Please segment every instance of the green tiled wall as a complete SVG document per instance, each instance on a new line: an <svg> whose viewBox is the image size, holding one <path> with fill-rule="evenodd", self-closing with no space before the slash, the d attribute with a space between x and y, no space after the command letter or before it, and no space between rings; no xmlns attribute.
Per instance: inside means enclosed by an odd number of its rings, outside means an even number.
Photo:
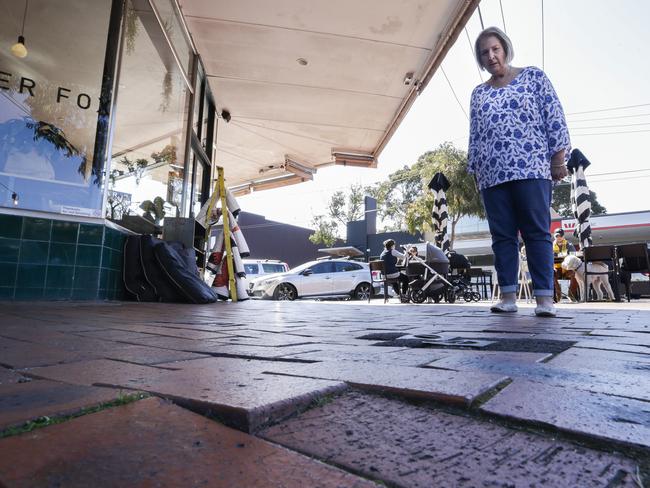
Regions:
<svg viewBox="0 0 650 488"><path fill-rule="evenodd" d="M125 234L103 225L82 223L0 214L0 300L12 299L19 300L48 300L123 299L124 291L121 277L122 267L122 252Z"/></svg>

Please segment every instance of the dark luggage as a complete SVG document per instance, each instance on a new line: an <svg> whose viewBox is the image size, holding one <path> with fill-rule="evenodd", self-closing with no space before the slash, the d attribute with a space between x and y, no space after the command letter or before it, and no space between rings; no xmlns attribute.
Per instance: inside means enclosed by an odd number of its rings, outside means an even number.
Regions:
<svg viewBox="0 0 650 488"><path fill-rule="evenodd" d="M139 301L185 302L194 303L210 303L216 301L216 297L209 286L201 280L196 263L196 256L193 249L187 249L182 243L163 241L148 235L142 236L129 236L126 241L124 251L124 266L123 277L125 286L130 293Z"/></svg>
<svg viewBox="0 0 650 488"><path fill-rule="evenodd" d="M154 247L163 241L147 234L140 237L140 253L142 265L146 279L155 289L159 301L164 302L181 302L185 301L174 283L169 280L167 275L160 266L154 252Z"/></svg>
<svg viewBox="0 0 650 488"><path fill-rule="evenodd" d="M126 290L138 301L157 301L157 296L155 288L147 281L142 264L140 253L140 236L128 236L124 245L123 272L123 280Z"/></svg>
<svg viewBox="0 0 650 488"><path fill-rule="evenodd" d="M176 289L177 293L183 297L183 301L198 304L212 303L216 301L217 297L210 287L200 278L196 272L196 265L194 261L193 266L188 266L187 259L183 254L188 255L184 252L178 252L173 245L164 241L159 241L154 247L154 253L162 271L166 276L168 280Z"/></svg>

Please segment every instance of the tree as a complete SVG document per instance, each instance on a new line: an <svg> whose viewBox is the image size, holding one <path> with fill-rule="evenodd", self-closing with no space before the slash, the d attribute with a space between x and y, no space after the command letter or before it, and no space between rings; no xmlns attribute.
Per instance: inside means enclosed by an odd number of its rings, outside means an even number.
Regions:
<svg viewBox="0 0 650 488"><path fill-rule="evenodd" d="M309 236L310 241L315 244L323 244L328 247L332 247L337 239L337 228L336 224L322 215L316 216L312 219L312 225L315 229L315 233Z"/></svg>
<svg viewBox="0 0 650 488"><path fill-rule="evenodd" d="M560 216L567 218L573 218L573 213L570 198L570 182L566 181L555 186L553 190L552 201L552 207L557 211ZM596 192L590 191L591 210L593 214L606 214L608 210L598 202Z"/></svg>
<svg viewBox="0 0 650 488"><path fill-rule="evenodd" d="M336 191L332 196L328 205L328 210L329 218L336 222L336 226L341 225L345 226L350 222L362 219L364 215L364 201L365 191L363 185L350 185L349 192L340 191Z"/></svg>
<svg viewBox="0 0 650 488"><path fill-rule="evenodd" d="M366 193L366 189L361 185L352 184L347 191L337 191L332 195L328 204L328 211L327 215L316 215L312 220L312 224L316 229L315 233L308 238L315 244L321 243L330 246L341 236L341 227L346 230L347 223L362 219L364 215L364 197Z"/></svg>
<svg viewBox="0 0 650 488"><path fill-rule="evenodd" d="M446 194L449 218L451 226L450 244L453 249L456 225L461 218L467 216L476 216L485 219L485 213L480 196L473 177L467 170L467 153L454 147L449 141L440 145L437 149L424 153L410 169L419 175L422 192L415 200L408 205L406 213L406 221L407 227L410 232L426 230L433 230L432 212L433 200L433 194L426 186L436 172L443 172L451 184Z"/></svg>
<svg viewBox="0 0 650 488"><path fill-rule="evenodd" d="M405 165L403 168L389 175L388 181L380 182L366 189L368 194L377 200L378 212L378 218L382 222L383 231L398 231L406 228L406 220L407 208L422 194L423 190L421 182L421 178L417 171Z"/></svg>

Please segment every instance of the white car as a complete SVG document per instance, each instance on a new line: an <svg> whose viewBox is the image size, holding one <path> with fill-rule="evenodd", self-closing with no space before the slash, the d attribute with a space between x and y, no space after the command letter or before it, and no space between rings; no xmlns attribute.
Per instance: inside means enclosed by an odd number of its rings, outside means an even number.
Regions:
<svg viewBox="0 0 650 488"><path fill-rule="evenodd" d="M345 296L360 300L368 299L371 294L379 290L379 286L375 285L376 291L371 287L369 265L365 263L346 260L334 259L307 262L285 273L263 276L250 282L250 294L254 297L279 300L293 300L304 297Z"/></svg>
<svg viewBox="0 0 650 488"><path fill-rule="evenodd" d="M283 273L289 271L289 266L284 262L277 260L273 260L267 259L263 260L259 259L243 259L242 262L243 263L247 278L249 282L261 276L270 274Z"/></svg>

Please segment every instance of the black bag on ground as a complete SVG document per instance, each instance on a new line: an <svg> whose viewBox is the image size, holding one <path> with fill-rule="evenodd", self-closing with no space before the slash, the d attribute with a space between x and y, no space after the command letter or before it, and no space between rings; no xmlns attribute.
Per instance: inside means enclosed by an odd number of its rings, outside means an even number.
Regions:
<svg viewBox="0 0 650 488"><path fill-rule="evenodd" d="M146 279L154 288L159 301L164 302L185 302L184 298L174 284L169 279L167 275L160 265L155 255L154 250L155 246L164 241L149 235L144 235L140 237L140 254L142 265Z"/></svg>
<svg viewBox="0 0 650 488"><path fill-rule="evenodd" d="M186 248L181 247L180 252L175 244L163 241L160 241L154 245L154 253L161 270L166 276L169 282L175 287L178 294L182 296L183 300L192 303L199 304L212 303L216 301L217 297L210 287L201 279L197 272L196 262L188 263L188 258L190 254Z"/></svg>
<svg viewBox="0 0 650 488"><path fill-rule="evenodd" d="M141 236L136 236L130 235L125 241L124 247L123 270L122 276L125 288L137 301L157 301L158 298L154 287L147 281L140 256L140 240Z"/></svg>

